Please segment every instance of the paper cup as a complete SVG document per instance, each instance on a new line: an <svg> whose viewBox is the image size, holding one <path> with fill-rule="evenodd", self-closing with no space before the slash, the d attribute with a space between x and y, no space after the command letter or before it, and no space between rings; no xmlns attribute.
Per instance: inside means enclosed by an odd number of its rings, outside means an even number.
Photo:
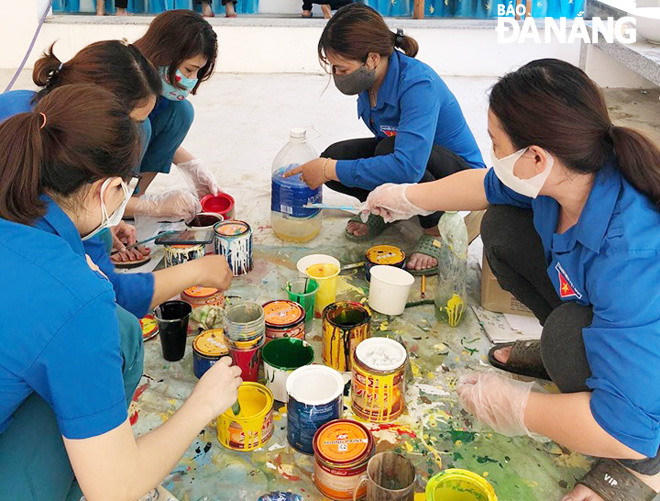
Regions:
<svg viewBox="0 0 660 501"><path fill-rule="evenodd" d="M307 270L310 266L318 264L332 264L341 269L341 265L339 261L335 258L331 256L323 254L311 254L313 255L308 255L300 259L297 263L297 268L301 277L307 277Z"/></svg>
<svg viewBox="0 0 660 501"><path fill-rule="evenodd" d="M371 276L369 296L368 302L370 307L377 312L388 315L399 315L404 312L410 290L414 281L414 277L407 271L391 266L378 265L371 268Z"/></svg>
<svg viewBox="0 0 660 501"><path fill-rule="evenodd" d="M317 281L319 285L316 295L314 309L315 316L320 319L326 306L335 302L336 296L338 276L340 268L333 264L325 263L323 264L316 264L312 265L306 269L307 276Z"/></svg>

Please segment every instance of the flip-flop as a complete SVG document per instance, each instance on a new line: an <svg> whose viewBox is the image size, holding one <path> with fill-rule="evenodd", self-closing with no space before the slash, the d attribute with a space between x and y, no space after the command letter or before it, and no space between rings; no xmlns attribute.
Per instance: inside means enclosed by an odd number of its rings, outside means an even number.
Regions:
<svg viewBox="0 0 660 501"><path fill-rule="evenodd" d="M520 375L552 381L544 367L541 355L541 343L537 340L526 341L518 340L519 341L497 344L491 348L488 354L488 360L491 365L501 370ZM509 358L505 364L495 358L495 352L506 347L512 347Z"/></svg>
<svg viewBox="0 0 660 501"><path fill-rule="evenodd" d="M625 500L646 501L650 501L654 500L656 496L656 492L626 469L626 468L616 461L611 459L600 459L591 469L578 483L584 485L599 495L606 501L621 501Z"/></svg>
<svg viewBox="0 0 660 501"><path fill-rule="evenodd" d="M143 258L137 260L125 261L113 263L115 267L121 269L130 269L138 267L150 261L152 256L143 256Z"/></svg>
<svg viewBox="0 0 660 501"><path fill-rule="evenodd" d="M349 219L349 221L361 223L367 225L367 233L364 235L359 237L352 234L345 228L345 235L348 240L355 242L363 242L371 240L380 235L386 229L394 223L385 223L382 217L374 215L369 215L366 223L357 215Z"/></svg>
<svg viewBox="0 0 660 501"><path fill-rule="evenodd" d="M439 237L435 237L424 233L420 238L410 256L417 253L426 255L436 259L438 263L440 260L441 247L439 244ZM437 274L438 270L437 264L435 267L418 270L408 268L407 265L403 268L414 276L429 275Z"/></svg>

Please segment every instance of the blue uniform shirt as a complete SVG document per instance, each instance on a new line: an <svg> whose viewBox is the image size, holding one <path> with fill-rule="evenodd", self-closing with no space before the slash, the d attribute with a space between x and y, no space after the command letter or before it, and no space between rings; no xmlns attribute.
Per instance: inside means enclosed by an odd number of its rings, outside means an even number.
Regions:
<svg viewBox="0 0 660 501"><path fill-rule="evenodd" d="M481 169L485 166L475 139L467 123L456 98L436 72L424 63L396 51L390 56L387 72L378 93L376 106L371 108L368 92L361 92L358 97L358 115L377 138L383 139L395 135L395 149L393 154L357 160L338 160L336 168L337 177L343 185L371 190L384 183L417 183L423 178L433 145L438 145L449 149L465 160L472 167Z"/></svg>
<svg viewBox="0 0 660 501"><path fill-rule="evenodd" d="M34 390L53 408L61 434L70 439L88 438L110 431L124 422L127 416L119 335L114 293L109 282L90 269L86 262L80 236L70 218L49 198L47 214L31 226L0 220L0 273L4 286L0 288L0 318L2 326L0 330L0 433L8 427L12 414Z"/></svg>
<svg viewBox="0 0 660 501"><path fill-rule="evenodd" d="M117 303L136 316L140 318L148 313L154 290L154 279L152 273L117 273L102 240L98 238L93 238L84 242L85 251L111 282L115 290ZM32 101L37 92L25 90L18 90L0 94L0 122L16 114L31 111L33 106ZM140 123L140 132L142 136L142 157L146 151L151 133L150 120Z"/></svg>
<svg viewBox="0 0 660 501"><path fill-rule="evenodd" d="M650 199L634 188L611 163L596 174L589 198L576 225L561 234L556 233L560 205L552 198L543 196L531 199L515 193L500 182L492 169L485 178L486 195L490 204L506 204L533 210L534 225L542 240L546 258L548 273L560 299L594 307L592 325L582 331L591 374L586 384L593 390L590 403L593 416L602 428L625 445L649 457L656 457L660 444L660 391L655 385L660 376L660 233L660 213Z"/></svg>

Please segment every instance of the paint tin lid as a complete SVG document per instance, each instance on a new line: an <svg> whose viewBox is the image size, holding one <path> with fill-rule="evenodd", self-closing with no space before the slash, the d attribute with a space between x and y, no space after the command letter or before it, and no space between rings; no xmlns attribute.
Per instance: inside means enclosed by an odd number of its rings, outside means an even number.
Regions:
<svg viewBox="0 0 660 501"><path fill-rule="evenodd" d="M195 338L193 342L193 349L201 355L212 356L220 356L227 355L229 351L224 338L223 329L211 329L203 332L197 336Z"/></svg>
<svg viewBox="0 0 660 501"><path fill-rule="evenodd" d="M376 337L363 340L357 347L355 353L356 358L364 365L375 370L384 372L393 371L404 365L407 357L406 349L397 341L387 338L380 338Z"/></svg>
<svg viewBox="0 0 660 501"><path fill-rule="evenodd" d="M157 321L153 315L149 314L139 320L141 325L143 340L147 340L152 338L158 334L159 330Z"/></svg>
<svg viewBox="0 0 660 501"><path fill-rule="evenodd" d="M376 265L396 265L405 261L405 253L398 247L390 245L378 245L367 249L366 256L368 261Z"/></svg>
<svg viewBox="0 0 660 501"><path fill-rule="evenodd" d="M348 467L365 462L372 454L374 450L374 440L368 429L358 422L346 419L338 419L329 422L320 427L314 436L313 447L315 455L323 461L337 465Z"/></svg>
<svg viewBox="0 0 660 501"><path fill-rule="evenodd" d="M288 300L276 300L265 303L263 306L266 325L274 327L287 327L299 323L305 316L305 311L299 304Z"/></svg>
<svg viewBox="0 0 660 501"><path fill-rule="evenodd" d="M326 366L320 365L306 365L293 371L287 379L286 384L287 393L299 403L309 405L323 405L341 397L344 389L344 381L342 375L336 370Z"/></svg>
<svg viewBox="0 0 660 501"><path fill-rule="evenodd" d="M168 244L164 245L165 249L189 250L198 249L202 249L204 248L204 244L177 244L167 245Z"/></svg>
<svg viewBox="0 0 660 501"><path fill-rule="evenodd" d="M193 286L183 291L182 295L187 296L193 298L201 299L205 299L214 295L218 293L219 289L211 287Z"/></svg>
<svg viewBox="0 0 660 501"><path fill-rule="evenodd" d="M235 237L240 236L246 233L250 230L250 226L246 222L237 220L225 220L227 221L222 221L214 225L214 232L220 236L229 237Z"/></svg>

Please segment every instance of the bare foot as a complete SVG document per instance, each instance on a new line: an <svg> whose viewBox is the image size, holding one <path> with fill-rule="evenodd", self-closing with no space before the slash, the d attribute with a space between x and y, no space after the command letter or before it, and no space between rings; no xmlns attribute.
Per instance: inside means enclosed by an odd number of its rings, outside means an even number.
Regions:
<svg viewBox="0 0 660 501"><path fill-rule="evenodd" d="M562 499L562 501L604 501L603 498L587 487L581 484L577 484L574 489L565 495Z"/></svg>
<svg viewBox="0 0 660 501"><path fill-rule="evenodd" d="M225 7L226 13L226 17L237 17L237 16L233 2L228 2L226 6Z"/></svg>
<svg viewBox="0 0 660 501"><path fill-rule="evenodd" d="M105 14L105 1L103 0L97 0L96 3L96 15L99 16L104 16Z"/></svg>
<svg viewBox="0 0 660 501"><path fill-rule="evenodd" d="M125 262L136 261L141 259L149 255L151 249L143 246L139 246L139 247L116 253L111 255L110 258L113 263L120 263Z"/></svg>
<svg viewBox="0 0 660 501"><path fill-rule="evenodd" d="M301 16L304 18L311 18L312 16L312 12L308 10L303 10Z"/></svg>
<svg viewBox="0 0 660 501"><path fill-rule="evenodd" d="M323 14L325 19L330 19L332 16L332 12L331 8L329 4L322 4L321 7Z"/></svg>
<svg viewBox="0 0 660 501"><path fill-rule="evenodd" d="M507 346L509 347L504 347L495 351L493 355L496 360L503 364L506 364L510 356L511 350L512 350L512 346Z"/></svg>
<svg viewBox="0 0 660 501"><path fill-rule="evenodd" d="M428 255L421 253L413 253L410 257L406 266L408 269L413 270L420 271L433 268L437 266L437 259ZM439 233L436 227L432 228L423 230L426 234L434 236L439 236Z"/></svg>
<svg viewBox="0 0 660 501"><path fill-rule="evenodd" d="M347 229L348 233L356 237L362 237L368 234L368 228L366 224L360 222L354 221L349 221L347 225Z"/></svg>
<svg viewBox="0 0 660 501"><path fill-rule="evenodd" d="M127 9L123 8L117 8L116 15L119 16L128 16L128 14Z"/></svg>
<svg viewBox="0 0 660 501"><path fill-rule="evenodd" d="M211 4L207 2L202 2L202 13L203 17L215 17L215 13L213 11Z"/></svg>

